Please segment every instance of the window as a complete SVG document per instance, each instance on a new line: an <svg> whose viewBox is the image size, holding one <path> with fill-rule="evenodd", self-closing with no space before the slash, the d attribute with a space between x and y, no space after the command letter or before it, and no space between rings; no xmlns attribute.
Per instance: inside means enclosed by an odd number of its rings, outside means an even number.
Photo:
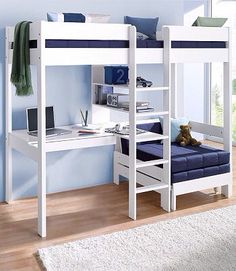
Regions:
<svg viewBox="0 0 236 271"><path fill-rule="evenodd" d="M211 71L211 97L210 120L212 124L220 126L223 124L223 71L222 64L218 63L213 63ZM212 17L228 17L227 25L232 27L233 48L236 48L236 1L218 0L212 0ZM233 101L232 108L232 133L234 143L236 143L236 50L233 50L233 65L232 84L233 88L232 103Z"/></svg>

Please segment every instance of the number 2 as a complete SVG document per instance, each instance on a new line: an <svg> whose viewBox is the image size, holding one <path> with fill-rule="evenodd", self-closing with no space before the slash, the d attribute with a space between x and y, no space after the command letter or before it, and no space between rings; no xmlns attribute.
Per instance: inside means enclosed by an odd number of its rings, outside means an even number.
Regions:
<svg viewBox="0 0 236 271"><path fill-rule="evenodd" d="M124 75L125 73L123 69L118 69L117 72L118 76L119 76L117 80L117 83L121 83L119 84L125 83L124 80Z"/></svg>

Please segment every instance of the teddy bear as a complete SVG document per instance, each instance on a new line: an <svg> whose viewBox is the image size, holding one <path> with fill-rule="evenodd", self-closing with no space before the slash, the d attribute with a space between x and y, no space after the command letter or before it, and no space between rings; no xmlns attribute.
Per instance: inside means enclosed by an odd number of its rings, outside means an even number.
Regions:
<svg viewBox="0 0 236 271"><path fill-rule="evenodd" d="M193 146L198 146L202 144L200 143L202 142L198 141L191 136L190 130L190 126L188 125L180 125L180 132L179 134L176 138L176 142L180 144L182 146L190 145Z"/></svg>

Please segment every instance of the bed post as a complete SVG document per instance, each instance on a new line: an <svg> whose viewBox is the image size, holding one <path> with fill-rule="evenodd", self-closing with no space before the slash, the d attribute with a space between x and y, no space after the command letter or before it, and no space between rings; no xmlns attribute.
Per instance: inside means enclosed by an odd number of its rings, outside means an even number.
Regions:
<svg viewBox="0 0 236 271"><path fill-rule="evenodd" d="M115 150L113 154L113 183L117 185L119 185L119 176L120 178L118 167L117 169L118 165L118 160L116 154L117 151L121 152L120 142L121 140L120 138L116 137L116 141Z"/></svg>
<svg viewBox="0 0 236 271"><path fill-rule="evenodd" d="M129 52L128 56L129 70L129 124L130 128L129 141L129 217L136 221L136 163L136 27L130 25L129 30Z"/></svg>
<svg viewBox="0 0 236 271"><path fill-rule="evenodd" d="M46 70L44 61L44 57L45 39L43 33L44 33L43 28L43 22L40 21L38 31L38 53L37 76L37 96L38 118L38 177L38 234L42 237L46 237L46 148L46 144L45 113L46 97L45 90L46 92L45 85L45 74Z"/></svg>
<svg viewBox="0 0 236 271"><path fill-rule="evenodd" d="M178 112L177 95L177 65L176 63L172 63L171 66L171 99L171 117L173 118L177 118L178 116Z"/></svg>
<svg viewBox="0 0 236 271"><path fill-rule="evenodd" d="M176 211L176 195L174 189L175 188L172 188L171 193L171 209L172 211Z"/></svg>
<svg viewBox="0 0 236 271"><path fill-rule="evenodd" d="M229 198L232 194L232 79L231 75L232 71L232 48L231 30L232 29L228 28L228 33L229 37L227 45L228 49L228 62L224 62L223 66L224 90L224 123L223 132L224 146L224 150L228 151L230 154L230 177L229 184L221 187L222 193L224 195Z"/></svg>
<svg viewBox="0 0 236 271"><path fill-rule="evenodd" d="M163 117L163 135L168 135L168 138L163 140L163 159L168 160L168 163L164 164L163 163L164 182L168 185L168 189L161 190L161 207L168 212L170 212L170 205L171 197L170 199L171 187L170 173L171 169L171 144L170 127L171 105L171 92L172 88L171 83L171 69L175 66L171 66L170 52L171 48L171 43L170 30L167 26L163 28L164 42L164 85L169 87L169 91L165 91L163 94L163 111L169 111L169 114Z"/></svg>
<svg viewBox="0 0 236 271"><path fill-rule="evenodd" d="M6 111L5 109L6 114L5 119L5 160L6 158L5 165L5 201L9 204L12 199L12 149L9 140L9 136L12 131L12 92L10 78L11 70L11 66L9 56L9 34L10 28L6 26L5 33L5 96L6 104L5 102Z"/></svg>

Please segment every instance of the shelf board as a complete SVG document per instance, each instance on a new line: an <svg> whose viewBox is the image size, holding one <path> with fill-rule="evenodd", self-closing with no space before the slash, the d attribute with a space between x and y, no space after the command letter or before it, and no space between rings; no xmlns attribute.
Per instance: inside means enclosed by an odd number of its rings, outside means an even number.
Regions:
<svg viewBox="0 0 236 271"><path fill-rule="evenodd" d="M162 116L167 115L170 113L167 111L151 111L149 112L136 112L136 116L139 117L149 117ZM109 110L117 111L120 112L125 113L129 113L129 110L126 110L122 108L119 108L105 105L93 104L95 106Z"/></svg>
<svg viewBox="0 0 236 271"><path fill-rule="evenodd" d="M146 91L150 92L159 91L169 90L169 87L165 86L154 86L152 87L137 87L135 88L137 92L148 92ZM109 86L115 88L125 89L129 89L130 86L126 84L120 85L109 84L99 83L93 83L93 85Z"/></svg>
<svg viewBox="0 0 236 271"><path fill-rule="evenodd" d="M128 89L129 87L129 85L125 84L119 84L121 85L117 84L112 84L98 83L91 83L94 85L107 86L111 87L116 88Z"/></svg>
<svg viewBox="0 0 236 271"><path fill-rule="evenodd" d="M119 108L105 105L93 104L95 106L109 110L117 111L120 112L125 113L129 113L129 111L122 108Z"/></svg>

